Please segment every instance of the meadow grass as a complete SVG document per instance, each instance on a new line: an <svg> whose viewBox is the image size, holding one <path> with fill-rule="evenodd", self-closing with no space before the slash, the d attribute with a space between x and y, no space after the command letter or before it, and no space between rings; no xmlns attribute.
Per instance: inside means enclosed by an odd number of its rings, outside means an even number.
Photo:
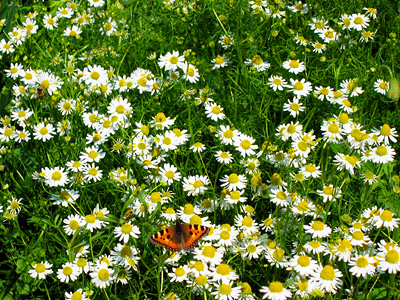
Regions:
<svg viewBox="0 0 400 300"><path fill-rule="evenodd" d="M399 193L397 130L400 126L399 99L399 8L394 1L325 1L188 1L112 1L94 0L72 1L25 1L24 5L3 0L0 9L1 92L0 165L1 196L0 299L349 299L396 299L400 298ZM184 224L196 224L209 233L199 241L185 240L192 250L172 252L152 243L149 238L168 226L174 225L177 218Z"/></svg>

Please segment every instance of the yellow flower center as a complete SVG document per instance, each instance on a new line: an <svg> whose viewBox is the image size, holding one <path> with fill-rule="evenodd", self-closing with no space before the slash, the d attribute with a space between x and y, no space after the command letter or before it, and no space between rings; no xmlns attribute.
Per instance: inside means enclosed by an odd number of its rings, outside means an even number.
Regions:
<svg viewBox="0 0 400 300"><path fill-rule="evenodd" d="M246 139L242 141L240 145L241 145L242 148L246 150L250 148L251 146L251 142L248 140Z"/></svg>
<svg viewBox="0 0 400 300"><path fill-rule="evenodd" d="M295 60L291 60L289 64L291 68L295 68L295 69L299 67L299 61Z"/></svg>
<svg viewBox="0 0 400 300"><path fill-rule="evenodd" d="M47 135L49 131L48 130L46 127L42 127L39 132L40 132L41 135Z"/></svg>
<svg viewBox="0 0 400 300"><path fill-rule="evenodd" d="M132 232L133 226L130 224L124 224L121 228L121 232L125 234L130 234Z"/></svg>
<svg viewBox="0 0 400 300"><path fill-rule="evenodd" d="M381 219L386 222L391 222L393 218L393 216L392 212L388 210L384 210L380 216Z"/></svg>
<svg viewBox="0 0 400 300"><path fill-rule="evenodd" d="M324 228L324 223L320 221L314 221L312 227L313 230L318 231L322 231Z"/></svg>
<svg viewBox="0 0 400 300"><path fill-rule="evenodd" d="M91 73L91 78L95 80L98 80L100 77L100 73L96 71L95 71Z"/></svg>
<svg viewBox="0 0 400 300"><path fill-rule="evenodd" d="M332 281L335 277L335 271L333 267L329 265L327 266L325 266L321 272L320 276L321 276L322 279L328 281Z"/></svg>
<svg viewBox="0 0 400 300"><path fill-rule="evenodd" d="M41 273L45 272L46 268L44 264L42 263L38 263L35 267L35 269L37 273Z"/></svg>
<svg viewBox="0 0 400 300"><path fill-rule="evenodd" d="M96 216L92 214L88 214L90 215L86 215L85 220L87 223L95 223L96 219Z"/></svg>
<svg viewBox="0 0 400 300"><path fill-rule="evenodd" d="M271 282L269 286L270 292L276 294L281 294L283 291L283 284L281 282L275 281L273 282Z"/></svg>
<svg viewBox="0 0 400 300"><path fill-rule="evenodd" d="M393 264L397 264L399 260L399 252L397 250L393 249L389 251L388 251L385 257L385 259L388 263Z"/></svg>
<svg viewBox="0 0 400 300"><path fill-rule="evenodd" d="M63 274L67 276L69 276L73 273L73 269L69 266L67 266L63 268Z"/></svg>
<svg viewBox="0 0 400 300"><path fill-rule="evenodd" d="M304 85L300 82L296 82L294 85L294 89L297 91L302 91L304 89Z"/></svg>
<svg viewBox="0 0 400 300"><path fill-rule="evenodd" d="M203 248L202 255L209 258L214 258L217 251L217 249L215 247L211 246L206 246Z"/></svg>
<svg viewBox="0 0 400 300"><path fill-rule="evenodd" d="M98 272L98 278L103 281L109 280L107 279L110 277L110 273L108 269L100 269Z"/></svg>

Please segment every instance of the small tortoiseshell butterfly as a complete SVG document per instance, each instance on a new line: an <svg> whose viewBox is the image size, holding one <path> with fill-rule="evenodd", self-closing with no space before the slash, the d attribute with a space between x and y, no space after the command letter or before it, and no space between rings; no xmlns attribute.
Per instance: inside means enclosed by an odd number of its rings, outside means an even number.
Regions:
<svg viewBox="0 0 400 300"><path fill-rule="evenodd" d="M200 225L196 225L184 223L180 223L178 219L176 219L176 224L162 230L153 235L149 238L152 243L157 244L169 250L174 252L178 252L182 250L186 250L193 249L201 239L209 233L210 228Z"/></svg>

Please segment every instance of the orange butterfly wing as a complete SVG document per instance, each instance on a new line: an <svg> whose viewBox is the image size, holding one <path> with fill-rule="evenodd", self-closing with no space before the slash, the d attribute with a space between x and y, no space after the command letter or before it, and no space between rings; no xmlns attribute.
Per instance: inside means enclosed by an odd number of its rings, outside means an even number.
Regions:
<svg viewBox="0 0 400 300"><path fill-rule="evenodd" d="M184 234L185 239L182 242L183 249L186 250L193 249L198 243L201 239L207 235L208 235L210 229L207 227L201 225L193 224L182 224L182 230Z"/></svg>
<svg viewBox="0 0 400 300"><path fill-rule="evenodd" d="M181 249L188 250L194 248L201 239L208 234L210 228L200 225L182 224L177 220L175 225L171 226L160 231L153 235L149 238L152 243L157 244L171 251L176 252L183 250Z"/></svg>
<svg viewBox="0 0 400 300"><path fill-rule="evenodd" d="M181 250L181 246L180 241L176 233L175 226L176 225L174 225L160 231L153 235L149 238L152 243L157 244L165 248L170 251L177 252Z"/></svg>

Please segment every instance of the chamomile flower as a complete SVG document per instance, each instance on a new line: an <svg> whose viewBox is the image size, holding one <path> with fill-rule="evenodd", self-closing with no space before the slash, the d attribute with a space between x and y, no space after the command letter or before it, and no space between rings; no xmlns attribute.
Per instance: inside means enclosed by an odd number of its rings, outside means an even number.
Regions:
<svg viewBox="0 0 400 300"><path fill-rule="evenodd" d="M292 83L287 85L287 86L292 93L298 98L304 97L308 96L311 92L312 90L312 86L310 82L306 82L306 81L304 78L299 81L300 80L290 78L290 82Z"/></svg>
<svg viewBox="0 0 400 300"><path fill-rule="evenodd" d="M235 145L237 151L241 152L242 157L251 156L255 154L256 154L255 150L258 149L258 145L255 144L256 140L252 137L244 134L240 134L234 141L234 147Z"/></svg>
<svg viewBox="0 0 400 300"><path fill-rule="evenodd" d="M279 206L284 207L286 207L293 202L289 194L285 191L278 189L271 189L270 192L269 196L272 203L274 203Z"/></svg>
<svg viewBox="0 0 400 300"><path fill-rule="evenodd" d="M205 104L205 110L207 117L215 121L222 120L225 118L225 114L221 111L223 111L223 108L215 103L209 102Z"/></svg>
<svg viewBox="0 0 400 300"><path fill-rule="evenodd" d="M236 215L235 218L235 226L245 235L251 235L256 233L259 232L259 226L257 222L252 218L248 216Z"/></svg>
<svg viewBox="0 0 400 300"><path fill-rule="evenodd" d="M233 157L231 153L228 151L225 152L225 151L218 150L215 154L214 156L217 160L220 163L229 164L233 161Z"/></svg>
<svg viewBox="0 0 400 300"><path fill-rule="evenodd" d="M351 18L348 14L344 14L340 16L338 24L342 26L343 29L348 29L352 26L352 22Z"/></svg>
<svg viewBox="0 0 400 300"><path fill-rule="evenodd" d="M65 220L64 218L63 223L66 225L63 225L64 231L65 231L67 235L74 235L78 228L83 227L85 224L83 217L77 214L73 215L69 215Z"/></svg>
<svg viewBox="0 0 400 300"><path fill-rule="evenodd" d="M394 214L389 210L384 210L384 211L379 214L380 215L375 215L373 219L373 223L376 228L381 228L382 226L391 229L389 230L394 232L395 228L399 227L399 218L394 218Z"/></svg>
<svg viewBox="0 0 400 300"><path fill-rule="evenodd" d="M92 278L91 282L97 287L103 289L101 288L105 288L114 282L115 278L114 273L114 269L109 266L106 262L100 262L95 265L92 272L89 273Z"/></svg>
<svg viewBox="0 0 400 300"><path fill-rule="evenodd" d="M381 252L378 253L377 258L379 259L379 263L378 267L380 271L386 272L386 271L391 274L395 274L400 271L400 248L397 246L389 246L385 251Z"/></svg>
<svg viewBox="0 0 400 300"><path fill-rule="evenodd" d="M316 190L320 197L321 196L323 197L323 201L324 203L328 201L335 201L341 197L341 190L340 192L339 188L334 188L334 186L332 185L324 185L323 189L321 190Z"/></svg>
<svg viewBox="0 0 400 300"><path fill-rule="evenodd" d="M10 128L5 126L6 127L1 128L0 131L0 141L4 142L8 142L15 139L16 137L16 132L14 131Z"/></svg>
<svg viewBox="0 0 400 300"><path fill-rule="evenodd" d="M184 266L176 268L172 268L172 272L167 274L169 275L167 276L171 277L171 282L182 282L188 280L188 276L190 272L189 266L185 265Z"/></svg>
<svg viewBox="0 0 400 300"><path fill-rule="evenodd" d="M307 242L304 246L304 247L307 253L311 253L316 254L323 253L326 249L326 248L325 244L322 243L317 240L313 240L309 242Z"/></svg>
<svg viewBox="0 0 400 300"><path fill-rule="evenodd" d="M200 75L197 68L191 64L187 63L186 62L182 69L184 71L185 75L185 79L191 83L195 83L199 80L200 76Z"/></svg>
<svg viewBox="0 0 400 300"><path fill-rule="evenodd" d="M56 16L60 18L71 18L73 16L74 12L71 8L67 7L63 8L64 7L59 7L56 13Z"/></svg>
<svg viewBox="0 0 400 300"><path fill-rule="evenodd" d="M91 147L87 147L84 152L81 152L80 160L86 162L84 163L91 162L98 162L105 157L105 153L101 148L100 150L97 146L93 146Z"/></svg>
<svg viewBox="0 0 400 300"><path fill-rule="evenodd" d="M323 291L334 294L336 294L340 287L343 285L343 281L339 278L343 276L342 272L329 265L325 266L318 265L317 268L312 275L310 279L310 282Z"/></svg>
<svg viewBox="0 0 400 300"><path fill-rule="evenodd" d="M78 26L74 25L71 27L67 27L64 31L63 35L66 36L76 37L80 35L82 32L82 31Z"/></svg>
<svg viewBox="0 0 400 300"><path fill-rule="evenodd" d="M349 270L351 274L357 277L363 276L361 277L366 278L375 274L376 267L374 266L375 262L374 258L369 256L370 255L363 255L355 254L355 255L349 262L349 266L351 266L350 270Z"/></svg>
<svg viewBox="0 0 400 300"><path fill-rule="evenodd" d="M218 69L223 68L227 66L229 61L225 56L226 55L221 55L223 56L218 56L210 62L212 62L214 64L212 69Z"/></svg>
<svg viewBox="0 0 400 300"><path fill-rule="evenodd" d="M380 129L374 128L373 133L377 135L378 136L378 140L381 144L382 142L386 145L390 145L389 144L390 141L394 143L398 142L397 141L396 137L398 137L397 131L396 128L391 128L388 124L384 124Z"/></svg>
<svg viewBox="0 0 400 300"><path fill-rule="evenodd" d="M11 111L11 119L12 121L16 121L21 124L22 124L31 117L33 113L29 108L25 109L23 107L19 107L12 110Z"/></svg>
<svg viewBox="0 0 400 300"><path fill-rule="evenodd" d="M20 63L11 63L10 68L11 69L6 69L4 70L6 74L7 77L10 77L15 80L16 79L19 77L23 77L24 76L24 72L23 67Z"/></svg>
<svg viewBox="0 0 400 300"><path fill-rule="evenodd" d="M62 269L58 269L57 272L57 277L61 282L65 282L66 283L74 281L78 278L79 274L80 274L79 269L75 264L71 263L66 263L62 265Z"/></svg>
<svg viewBox="0 0 400 300"><path fill-rule="evenodd" d="M316 238L317 237L322 238L327 237L331 234L332 230L329 226L320 221L315 220L315 221L310 222L310 224L308 225L304 225L303 228L304 228L306 233L312 234L312 238Z"/></svg>
<svg viewBox="0 0 400 300"><path fill-rule="evenodd" d="M246 257L251 260L254 259L259 259L265 249L264 248L257 240L251 240L245 243L245 250L242 254L243 257Z"/></svg>
<svg viewBox="0 0 400 300"><path fill-rule="evenodd" d="M274 281L269 284L269 286L261 286L260 291L261 293L265 293L265 294L262 299L277 300L285 300L292 297L292 293L288 289L284 288L283 283L282 283L278 281Z"/></svg>
<svg viewBox="0 0 400 300"><path fill-rule="evenodd" d="M285 103L283 107L284 108L283 110L291 113L290 114L290 115L295 118L299 115L300 112L304 111L305 107L300 103L298 98L294 97L292 102L289 98L288 101L288 103Z"/></svg>
<svg viewBox="0 0 400 300"><path fill-rule="evenodd" d="M221 44L224 49L228 49L230 47L234 44L234 40L231 36L223 35L222 35L219 40L218 42Z"/></svg>
<svg viewBox="0 0 400 300"><path fill-rule="evenodd" d="M131 80L132 78L133 88L139 89L138 90L141 95L144 92L152 92L154 81L154 75L148 70L141 68L137 68L130 76Z"/></svg>
<svg viewBox="0 0 400 300"><path fill-rule="evenodd" d="M67 99L63 99L59 102L58 106L59 110L60 111L62 115L69 115L75 110L76 102L75 100Z"/></svg>
<svg viewBox="0 0 400 300"><path fill-rule="evenodd" d="M369 243L370 239L365 233L360 230L355 230L350 234L345 234L344 239L349 240L350 240L351 245L355 246L359 246L361 247L368 243Z"/></svg>
<svg viewBox="0 0 400 300"><path fill-rule="evenodd" d="M137 239L139 234L140 234L140 231L138 227L129 223L126 223L120 227L115 227L114 231L115 237L116 238L120 241L123 241L125 244L129 242L130 237Z"/></svg>
<svg viewBox="0 0 400 300"><path fill-rule="evenodd" d="M83 300L87 300L86 293L85 294L81 288L73 292L65 292L64 295L66 300L73 300L78 299Z"/></svg>
<svg viewBox="0 0 400 300"><path fill-rule="evenodd" d="M313 164L310 163L306 165L301 167L300 170L301 173L305 175L306 178L310 177L317 178L321 176L322 172L322 171L318 170L320 169L320 166L317 166Z"/></svg>
<svg viewBox="0 0 400 300"><path fill-rule="evenodd" d="M43 22L46 29L51 30L52 30L58 27L58 18L59 17L55 16L54 17L49 14L45 14L43 18Z"/></svg>
<svg viewBox="0 0 400 300"><path fill-rule="evenodd" d="M16 142L21 143L23 141L27 142L31 139L30 137L31 133L25 128L21 129L23 130L16 130L15 133L16 134L15 137L14 136Z"/></svg>
<svg viewBox="0 0 400 300"><path fill-rule="evenodd" d="M327 49L326 44L325 44L318 42L314 42L316 43L312 43L313 49L314 47L313 52L315 52L320 54L322 53Z"/></svg>
<svg viewBox="0 0 400 300"><path fill-rule="evenodd" d="M6 201L8 202L7 210L8 210L13 214L17 215L20 212L22 203L22 198L18 199L12 196L10 200Z"/></svg>
<svg viewBox="0 0 400 300"><path fill-rule="evenodd" d="M240 134L238 130L234 129L231 129L229 125L226 126L222 125L221 125L219 130L216 133L216 137L220 139L222 144L228 145L232 145L234 144L234 140L238 138Z"/></svg>
<svg viewBox="0 0 400 300"><path fill-rule="evenodd" d="M46 261L35 264L31 265L33 269L29 270L28 272L32 278L39 279L46 279L46 276L53 273L53 272L50 267L54 266Z"/></svg>
<svg viewBox="0 0 400 300"><path fill-rule="evenodd" d="M229 175L223 175L225 176L221 179L219 180L222 182L221 187L228 189L230 191L242 190L246 188L247 178L243 175L238 175L234 173L232 173L228 176Z"/></svg>
<svg viewBox="0 0 400 300"><path fill-rule="evenodd" d="M321 130L323 134L323 139L331 143L338 143L343 139L342 134L344 134L344 132L338 121L334 120L329 120L329 122L325 120L324 119L322 127L321 125Z"/></svg>
<svg viewBox="0 0 400 300"><path fill-rule="evenodd" d="M363 42L367 43L368 41L373 40L374 37L376 32L374 32L363 30L361 34L360 41Z"/></svg>
<svg viewBox="0 0 400 300"><path fill-rule="evenodd" d="M166 117L164 113L160 112L161 113L157 113L157 114L151 122L151 126L159 130L167 129L175 123L175 120L172 119L168 117Z"/></svg>
<svg viewBox="0 0 400 300"><path fill-rule="evenodd" d="M372 148L372 153L370 154L370 158L372 162L377 163L385 164L394 160L396 153L394 149L389 145L385 146L386 145L380 145L382 146Z"/></svg>
<svg viewBox="0 0 400 300"><path fill-rule="evenodd" d="M101 179L103 174L99 167L93 163L90 165L91 164L86 164L83 169L84 180L87 182L91 182L92 181L96 182L100 180Z"/></svg>
<svg viewBox="0 0 400 300"><path fill-rule="evenodd" d="M357 156L353 155L352 156L346 155L342 153L338 153L334 158L334 162L337 166L337 169L340 171L344 169L348 170L351 175L354 175L354 170L355 168L359 168L361 167L361 163Z"/></svg>
<svg viewBox="0 0 400 300"><path fill-rule="evenodd" d="M294 3L296 4L292 6L288 6L288 8L292 11L296 13L298 13L300 12L304 14L308 13L309 8L307 4L303 4L302 1L298 1Z"/></svg>
<svg viewBox="0 0 400 300"><path fill-rule="evenodd" d="M224 263L221 263L215 266L211 266L210 269L211 273L213 274L212 281L219 282L217 281L228 282L233 281L239 279L239 277L234 270L233 271L229 265Z"/></svg>
<svg viewBox="0 0 400 300"><path fill-rule="evenodd" d="M282 91L283 91L283 88L287 86L287 82L286 81L282 76L272 75L268 80L268 86L274 90L275 91L279 90Z"/></svg>
<svg viewBox="0 0 400 300"><path fill-rule="evenodd" d="M216 246L221 246L226 247L233 246L234 243L239 233L236 229L236 228L228 224L224 224L219 227L220 228L214 229L214 233L217 237Z"/></svg>
<svg viewBox="0 0 400 300"><path fill-rule="evenodd" d="M220 248L216 248L211 245L207 244L200 247L196 247L194 251L194 259L202 261L202 262L210 264L210 267L213 266L220 264L222 261L224 254L223 252L224 250Z"/></svg>
<svg viewBox="0 0 400 300"><path fill-rule="evenodd" d="M350 29L356 29L357 31L361 31L369 26L370 18L364 15L365 14L357 13L359 14L354 14L350 16L351 24Z"/></svg>
<svg viewBox="0 0 400 300"><path fill-rule="evenodd" d="M83 170L85 166L84 161L70 161L66 163L66 165L70 171L77 172L83 171Z"/></svg>
<svg viewBox="0 0 400 300"><path fill-rule="evenodd" d="M291 73L297 74L301 72L305 71L306 68L303 62L301 62L298 60L293 60L289 59L289 60L284 62L282 66L286 69Z"/></svg>
<svg viewBox="0 0 400 300"><path fill-rule="evenodd" d="M269 68L270 68L270 64L266 62L265 63L260 55L256 55L251 59L247 59L245 62L245 64L253 68L258 72L262 72Z"/></svg>
<svg viewBox="0 0 400 300"><path fill-rule="evenodd" d="M33 133L35 141L36 140L41 140L44 142L51 139L55 133L55 130L53 125L51 124L46 124L46 125L42 122L37 125L33 126L34 133Z"/></svg>
<svg viewBox="0 0 400 300"><path fill-rule="evenodd" d="M100 30L101 33L106 35L109 36L114 35L117 31L117 22L110 17L109 17L107 21L102 24L102 26Z"/></svg>
<svg viewBox="0 0 400 300"><path fill-rule="evenodd" d="M343 80L340 84L341 89L340 90L344 95L348 95L348 97L358 96L362 94L364 91L361 86L359 86L357 85L357 81L354 79L350 79L352 80Z"/></svg>
<svg viewBox="0 0 400 300"><path fill-rule="evenodd" d="M87 85L96 86L107 85L108 81L108 77L107 72L102 66L98 65L94 65L92 66L90 65L84 69L82 73L83 73L82 81L83 79Z"/></svg>
<svg viewBox="0 0 400 300"><path fill-rule="evenodd" d="M333 98L333 92L334 92L332 88L328 86L327 87L319 86L320 87L315 87L314 92L318 95L318 99L322 101L325 99L328 100L329 98Z"/></svg>
<svg viewBox="0 0 400 300"><path fill-rule="evenodd" d="M64 170L64 168L57 167L51 168L51 169L46 167L41 171L45 173L45 178L44 182L51 187L64 186L69 182L69 180L67 174Z"/></svg>
<svg viewBox="0 0 400 300"><path fill-rule="evenodd" d="M377 79L374 83L374 90L379 93L384 95L388 92L389 88L389 82L385 81L382 79Z"/></svg>
<svg viewBox="0 0 400 300"><path fill-rule="evenodd" d="M325 28L318 33L319 37L324 40L324 42L328 44L332 41L332 42L337 40L338 38L338 34L332 28L328 27L329 28Z"/></svg>
<svg viewBox="0 0 400 300"><path fill-rule="evenodd" d="M121 97L117 97L112 100L109 104L107 108L107 110L108 114L113 115L118 115L119 119L122 121L126 121L129 115L132 111L132 107L128 100Z"/></svg>
<svg viewBox="0 0 400 300"><path fill-rule="evenodd" d="M160 167L159 169L159 173L163 178L164 181L169 185L171 185L174 181L178 181L178 183L181 179L181 173L176 171L178 171L178 170L174 165L167 163Z"/></svg>
<svg viewBox="0 0 400 300"><path fill-rule="evenodd" d="M367 15L368 16L373 18L374 19L378 18L377 17L377 14L378 12L376 8L370 8L364 7L363 10L365 10Z"/></svg>
<svg viewBox="0 0 400 300"><path fill-rule="evenodd" d="M308 24L310 27L310 29L317 33L318 32L322 30L326 27L328 26L328 21L324 20L325 19L318 17L320 18L312 18L312 22Z"/></svg>
<svg viewBox="0 0 400 300"><path fill-rule="evenodd" d="M167 131L163 134L160 134L156 136L156 142L158 138L158 140L157 144L162 150L167 152L171 150L174 150L178 148L178 139L177 139L172 131Z"/></svg>
<svg viewBox="0 0 400 300"><path fill-rule="evenodd" d="M168 52L165 56L160 56L158 64L161 68L163 68L167 71L171 70L176 71L178 67L183 70L184 70L185 66L185 59L183 55L180 55L178 51L172 51L172 53Z"/></svg>
<svg viewBox="0 0 400 300"><path fill-rule="evenodd" d="M194 175L196 176L190 176L187 178L183 178L183 190L188 193L188 196L195 196L204 194L207 189L208 189L207 185L211 184L206 176Z"/></svg>
<svg viewBox="0 0 400 300"><path fill-rule="evenodd" d="M302 255L295 254L293 258L290 259L289 264L287 269L290 271L291 270L295 271L296 272L301 276L308 276L312 274L316 269L318 265L317 261L304 254Z"/></svg>
<svg viewBox="0 0 400 300"><path fill-rule="evenodd" d="M206 148L204 144L200 142L196 142L195 144L190 147L190 151L191 150L195 153L199 153L203 152Z"/></svg>
<svg viewBox="0 0 400 300"><path fill-rule="evenodd" d="M11 40L7 42L5 39L2 39L0 42L0 52L8 54L13 53L15 50L13 42Z"/></svg>

